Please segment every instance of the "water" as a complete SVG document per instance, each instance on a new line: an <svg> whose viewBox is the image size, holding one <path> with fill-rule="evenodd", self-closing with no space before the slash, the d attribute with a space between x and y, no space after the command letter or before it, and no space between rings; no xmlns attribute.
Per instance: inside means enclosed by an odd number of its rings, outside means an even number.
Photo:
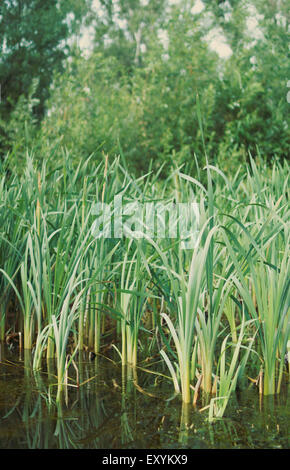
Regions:
<svg viewBox="0 0 290 470"><path fill-rule="evenodd" d="M86 357L78 362L80 383L86 382L78 388L69 386L68 395L64 395L62 403L57 404L55 400L55 377L46 373L33 373L30 366L31 359L28 355L24 358L3 349L0 364L0 449L183 449L289 449L289 403L286 384L279 397L260 398L256 387L241 392L233 397L228 407L224 418L211 424L207 420L207 410L199 412L204 404L201 399L196 410L192 406L184 407L178 397L172 397L173 387L169 380L159 375L151 374L138 369L135 375L131 369L122 369L119 365L101 357L91 363ZM158 369L158 365L142 364L148 369L154 371ZM71 385L76 376L74 368L70 371Z"/></svg>

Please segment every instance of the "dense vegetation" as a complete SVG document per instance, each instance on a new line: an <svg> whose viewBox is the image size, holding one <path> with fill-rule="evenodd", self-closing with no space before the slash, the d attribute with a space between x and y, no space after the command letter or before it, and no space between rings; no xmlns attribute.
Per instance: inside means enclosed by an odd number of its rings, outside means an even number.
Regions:
<svg viewBox="0 0 290 470"><path fill-rule="evenodd" d="M205 8L199 15L192 12L192 3L183 1L170 7L168 2L125 0L100 2L102 15L89 9L89 2L58 2L16 2L5 0L0 7L0 43L2 50L0 61L1 100L0 143L0 340L8 342L19 336L21 347L33 351L33 369L38 370L55 360L57 371L57 400L68 383L71 366L77 371L77 358L85 350L99 354L109 341L123 366L138 367L138 360L157 356L162 360L162 370L184 402L197 404L199 388L208 396L209 420L222 417L232 392L255 381L261 394L272 395L280 392L289 369L289 206L289 167L286 159L289 143L287 114L288 45L286 39L290 17L285 2L240 1L204 2ZM182 232L178 237L162 236L140 236L124 234L96 238L93 228L96 220L95 203L112 204L121 195L128 209L128 203L173 205L195 203L199 211L196 246L185 248ZM220 58L205 42L206 34L215 24L222 28L233 53L227 60ZM93 51L85 56L72 39L84 22L94 28ZM247 32L247 19L254 8L257 15L260 35L254 42ZM138 204L134 220L130 219L131 229L141 220ZM159 41L160 32L167 32L168 46Z"/></svg>
<svg viewBox="0 0 290 470"><path fill-rule="evenodd" d="M289 248L288 165L274 165L271 171L261 164L258 168L252 159L250 167L228 178L217 168L209 164L205 170L207 177L207 189L197 180L176 170L164 183L154 171L136 180L115 160L109 163L107 159L99 165L91 158L74 170L68 155L60 167L47 174L45 165L37 172L29 158L23 177L2 175L1 185L1 340L5 339L9 311L19 311L16 331L23 332L23 348L34 349L33 368L44 368L43 359L56 358L59 395L67 382L68 368L76 353L85 349L99 354L104 338L111 339L123 365L137 366L139 357L150 357L159 352L170 371L175 391L182 394L183 402L192 401L191 386L197 391L200 385L209 396L213 393L218 400L211 401L210 417L222 416L231 393L239 382L240 387L247 386L248 377L259 381L261 394L279 394L286 370L284 363L289 335ZM125 232L118 237L112 231L105 237L105 218L99 238L93 227L96 219L95 202L112 203L117 194L125 203L196 202L199 208L198 237L195 247L183 247L183 235L173 238L159 235L140 237L136 235L136 222L141 217L139 208L121 215L134 233Z"/></svg>
<svg viewBox="0 0 290 470"><path fill-rule="evenodd" d="M198 93L203 116L204 135L209 161L219 165L225 172L234 170L247 161L250 151L254 159L258 152L270 163L274 156L282 160L288 155L289 135L287 84L290 76L288 39L289 15L286 1L265 2L258 0L204 2L206 8L199 14L192 13L193 1L183 1L170 6L168 1L143 0L99 1L102 10L89 9L88 2L71 1L61 2L43 2L5 1L0 5L0 45L1 49L0 66L1 99L0 110L0 151L3 159L9 150L11 162L22 168L27 147L38 161L44 160L50 163L62 158L63 149L69 150L73 162L85 161L93 152L100 161L102 151L112 156L119 154L121 145L129 166L137 175L146 172L151 158L156 169L165 164L163 175L183 163L192 175L196 175L195 155L201 167L205 163L202 139L198 123L196 98ZM210 47L206 39L216 26L223 32L233 54L227 59L220 58ZM86 23L93 31L92 52L85 55L78 46L79 28ZM248 25L257 22L256 30L248 31Z"/></svg>

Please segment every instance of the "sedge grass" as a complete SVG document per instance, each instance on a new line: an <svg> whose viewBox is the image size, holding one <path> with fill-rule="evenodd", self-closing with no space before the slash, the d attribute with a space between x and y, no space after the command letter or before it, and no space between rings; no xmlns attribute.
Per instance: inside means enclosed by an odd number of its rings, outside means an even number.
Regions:
<svg viewBox="0 0 290 470"><path fill-rule="evenodd" d="M239 170L230 177L207 162L205 169L207 178L194 177L181 172L181 168L175 168L165 183L158 181L158 174L149 173L137 179L133 179L117 158L110 162L108 156L95 165L92 155L83 165L73 166L68 153L55 171L48 173L45 166L35 169L33 159L29 158L22 178L1 176L0 284L1 307L0 334L2 342L9 327L7 312L11 300L21 308L20 330L24 339L24 349L34 349L33 366L36 371L43 366L43 359L56 360L59 398L67 380L68 352L72 356L86 347L99 353L106 321L114 331L113 337L121 343L121 363L136 365L142 352L143 330L148 344L146 348L152 355L159 351L165 368L169 369L175 391L181 394L184 403L192 403L192 388L200 384L206 393L216 395L210 405L210 418L223 416L230 396L240 378L246 378L246 367L263 368L263 393L267 395L281 391L285 369L284 359L289 341L289 252L288 164L275 164L271 170L256 165L252 158L246 171ZM92 205L97 202L111 203L116 195L123 195L125 201L159 203L193 201L199 204L199 236L194 249L183 249L182 240L165 238L94 238L91 231L93 220ZM153 321L145 329L145 314L153 311ZM73 351L67 351L71 336L73 340ZM246 361L251 355L256 361ZM261 358L261 364L256 365L257 358Z"/></svg>

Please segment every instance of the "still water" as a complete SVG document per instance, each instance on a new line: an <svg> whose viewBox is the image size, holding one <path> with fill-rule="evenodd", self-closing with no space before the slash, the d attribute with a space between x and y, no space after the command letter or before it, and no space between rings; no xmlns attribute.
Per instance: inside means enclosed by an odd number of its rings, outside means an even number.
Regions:
<svg viewBox="0 0 290 470"><path fill-rule="evenodd" d="M77 361L80 387L70 386L61 403L55 401L55 382L54 371L34 373L31 368L31 356L20 357L16 354L2 349L0 360L0 449L191 449L289 449L289 412L288 385L284 386L280 397L261 399L255 386L247 390L236 393L229 404L224 418L211 424L207 420L207 411L199 411L206 403L200 398L197 408L183 406L179 397L174 397L172 384L163 376L148 372L158 370L158 364L141 364L148 371L125 369L104 357L97 357L93 362L84 357ZM72 367L70 384L75 385L76 372ZM167 374L165 368L162 373Z"/></svg>

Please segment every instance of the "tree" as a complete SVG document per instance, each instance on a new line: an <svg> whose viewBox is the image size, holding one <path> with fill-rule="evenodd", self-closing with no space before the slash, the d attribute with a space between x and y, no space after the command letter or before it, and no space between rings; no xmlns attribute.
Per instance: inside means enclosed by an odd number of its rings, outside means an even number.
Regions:
<svg viewBox="0 0 290 470"><path fill-rule="evenodd" d="M1 114L6 118L14 108L21 95L28 96L32 80L37 78L38 84L35 95L39 102L33 109L38 118L44 115L44 103L49 94L49 87L55 70L61 68L63 60L68 52L66 41L71 33L75 31L80 25L83 17L87 11L89 0L68 0L64 1L52 0L47 1L37 0L2 0L0 4L0 73L1 95Z"/></svg>
<svg viewBox="0 0 290 470"><path fill-rule="evenodd" d="M289 13L286 0L273 0L266 2L259 0L225 1L215 0L211 2L207 1L207 8L214 16L214 23L221 27L233 51L232 56L225 62L221 79L217 84L215 113L216 121L215 127L218 159L229 169L234 161L242 163L248 156L249 151L255 156L259 150L268 161L275 157L282 159L288 154L289 144L289 130L287 94L287 81L290 74L288 41L289 19ZM251 23L256 25L254 30L249 31L248 27Z"/></svg>
<svg viewBox="0 0 290 470"><path fill-rule="evenodd" d="M246 0L203 0L207 11L211 13L211 19L210 28L215 27L221 28L231 49L236 52L240 48L244 46L248 39L246 33L247 26L246 23L249 13L247 9L249 2Z"/></svg>
<svg viewBox="0 0 290 470"><path fill-rule="evenodd" d="M141 65L142 61L142 50L148 43L152 34L156 36L156 31L161 28L168 11L166 7L168 3L167 0L99 0L99 8L94 16L95 24L95 47L97 51L102 51L107 56L115 56L125 68L128 74L136 66Z"/></svg>
<svg viewBox="0 0 290 470"><path fill-rule="evenodd" d="M171 166L173 160L178 165L186 162L195 167L194 152L203 163L204 154L201 135L196 112L196 96L198 91L203 107L204 128L207 146L211 146L213 127L213 106L215 102L215 89L218 78L217 69L218 56L210 50L203 39L198 19L187 10L175 7L167 16L162 23L168 37L168 49L160 42L158 29L152 29L152 34L147 39L147 50L142 56L142 63L135 65L133 53L130 71L125 66L123 60L116 53L109 54L105 49L97 48L89 58L75 57L68 66L65 74L59 75L50 102L52 114L44 120L42 128L46 139L56 143L57 135L62 135L62 144L66 146L76 158L85 158L94 151L100 155L102 150L112 156L120 151L119 142L130 167L138 172L147 171L150 160L154 160L154 167L157 168L164 163Z"/></svg>

